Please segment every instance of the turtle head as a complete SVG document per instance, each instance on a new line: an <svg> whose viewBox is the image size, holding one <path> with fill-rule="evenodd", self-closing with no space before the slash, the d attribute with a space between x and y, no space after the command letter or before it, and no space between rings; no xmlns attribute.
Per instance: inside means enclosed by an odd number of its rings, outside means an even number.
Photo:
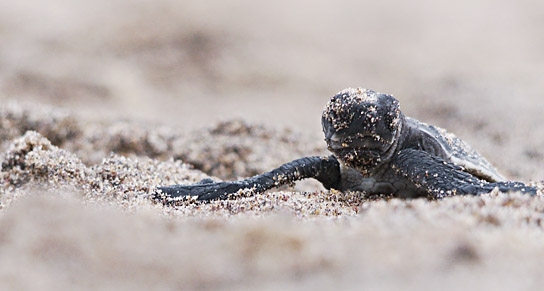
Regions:
<svg viewBox="0 0 544 291"><path fill-rule="evenodd" d="M333 96L324 109L322 117L322 125L328 149L347 166L359 170L362 174L367 175L371 173L373 169L389 159L393 153L396 146L404 118L399 106L399 102L393 96L376 92L371 90L359 88L347 88Z"/></svg>

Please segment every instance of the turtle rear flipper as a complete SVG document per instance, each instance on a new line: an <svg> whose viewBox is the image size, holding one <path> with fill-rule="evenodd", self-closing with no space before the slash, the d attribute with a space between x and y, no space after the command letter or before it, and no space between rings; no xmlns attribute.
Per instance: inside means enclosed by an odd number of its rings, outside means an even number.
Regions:
<svg viewBox="0 0 544 291"><path fill-rule="evenodd" d="M199 200L226 199L229 194L233 194L245 189L250 189L257 193L261 193L269 189L292 183L299 180L307 178L314 178L321 182L328 189L333 188L340 182L340 164L334 156L322 157L314 156L301 158L285 164L269 172L243 180L231 182L209 182L210 180L204 180L199 183L192 185L178 185L158 187L160 193L156 193L155 197L159 199L173 200L177 197L195 197Z"/></svg>
<svg viewBox="0 0 544 291"><path fill-rule="evenodd" d="M536 188L528 186L520 182L489 182L480 179L464 171L460 166L447 162L441 158L420 150L412 149L405 149L400 151L396 157L391 162L392 169L399 175L408 180L422 190L428 193L429 196L435 198L441 198L454 195L476 195L488 193L497 187L500 192L520 192L532 195L536 195Z"/></svg>

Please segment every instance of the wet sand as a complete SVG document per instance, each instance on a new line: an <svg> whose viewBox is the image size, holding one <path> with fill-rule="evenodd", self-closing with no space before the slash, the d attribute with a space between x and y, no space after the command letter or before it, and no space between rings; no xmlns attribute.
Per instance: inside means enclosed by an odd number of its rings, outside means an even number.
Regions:
<svg viewBox="0 0 544 291"><path fill-rule="evenodd" d="M54 0L46 6L5 3L0 11L0 101L0 146L2 170L0 174L0 282L8 289L232 290L249 289L272 290L363 290L539 290L544 284L543 186L544 170L543 81L542 4L529 1L510 3L461 1L448 7L421 0L409 5L389 0L379 5L355 1L341 3L315 2L311 8L303 2L254 3L245 0L207 4L162 0L151 3L118 1L68 2ZM496 192L479 197L452 197L438 201L369 198L360 193L327 192L316 181L305 181L258 195L208 203L185 201L167 206L149 199L158 185L198 182L202 179L232 180L261 173L300 156L328 154L320 132L320 111L334 93L349 86L361 86L396 95L405 114L456 133L484 155L509 178L530 183L540 190L536 197Z"/></svg>

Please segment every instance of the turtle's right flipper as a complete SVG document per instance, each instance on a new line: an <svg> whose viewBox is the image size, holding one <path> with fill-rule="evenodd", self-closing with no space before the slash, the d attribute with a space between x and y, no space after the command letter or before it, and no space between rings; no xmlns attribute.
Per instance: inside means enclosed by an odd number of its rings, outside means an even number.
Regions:
<svg viewBox="0 0 544 291"><path fill-rule="evenodd" d="M454 195L476 195L488 193L495 188L502 192L510 192L517 191L531 195L536 195L536 189L519 182L490 182L482 180L464 171L458 166L447 162L440 158L423 151L414 149L406 149L400 151L396 158L392 162L393 169L400 175L425 191L430 197L437 198L441 198Z"/></svg>
<svg viewBox="0 0 544 291"><path fill-rule="evenodd" d="M318 180L328 189L336 187L340 180L340 164L334 156L322 157L314 156L301 158L285 164L274 170L244 180L232 182L207 182L190 185L178 185L158 187L158 190L162 193L157 193L156 198L162 197L166 194L166 199L180 197L195 197L199 200L226 199L228 195L236 193L240 190L247 189L251 189L256 193L261 193L269 189L291 183L306 178L314 178Z"/></svg>

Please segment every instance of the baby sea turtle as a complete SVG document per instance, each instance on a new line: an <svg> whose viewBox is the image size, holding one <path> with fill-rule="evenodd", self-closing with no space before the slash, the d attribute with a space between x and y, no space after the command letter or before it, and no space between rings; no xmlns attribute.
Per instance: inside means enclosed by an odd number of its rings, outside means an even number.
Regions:
<svg viewBox="0 0 544 291"><path fill-rule="evenodd" d="M517 191L533 195L536 194L536 189L519 182L506 181L490 163L462 140L441 128L426 124L406 116L400 111L399 102L393 96L361 88L349 88L339 92L327 103L322 115L322 126L328 148L334 155L323 157L315 156L301 158L285 164L269 172L240 181L228 182L216 182L206 179L194 185L178 185L159 187L159 195L167 200L185 196L196 196L198 200L225 199L229 195L243 189L251 189L256 193L306 178L313 178L319 181L328 189L362 191L369 195L388 194L403 198L418 197L441 198L454 195L476 195L490 192L495 188L502 192Z"/></svg>

